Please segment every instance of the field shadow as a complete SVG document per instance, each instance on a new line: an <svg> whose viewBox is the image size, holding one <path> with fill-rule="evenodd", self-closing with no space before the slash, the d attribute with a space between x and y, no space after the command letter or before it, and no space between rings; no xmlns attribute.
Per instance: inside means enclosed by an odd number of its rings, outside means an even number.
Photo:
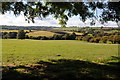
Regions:
<svg viewBox="0 0 120 80"><path fill-rule="evenodd" d="M53 33L63 34L67 34L69 33L63 32L55 32Z"/></svg>
<svg viewBox="0 0 120 80"><path fill-rule="evenodd" d="M112 55L110 60L117 60L119 62L109 62L106 64L110 64L108 65L113 66L120 67L120 57L113 56Z"/></svg>
<svg viewBox="0 0 120 80"><path fill-rule="evenodd" d="M3 76L2 80L120 80L120 76L119 78L120 73L119 70L118 65L114 66L106 65L102 65L86 61L77 60L65 59L60 59L58 60L41 61L40 61L35 64L25 66L19 65L21 66L16 66L12 67L8 66L3 67Z"/></svg>

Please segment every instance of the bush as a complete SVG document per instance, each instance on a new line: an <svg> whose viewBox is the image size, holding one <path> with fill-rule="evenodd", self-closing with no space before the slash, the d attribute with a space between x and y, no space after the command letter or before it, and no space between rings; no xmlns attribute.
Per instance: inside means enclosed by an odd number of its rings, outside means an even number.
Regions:
<svg viewBox="0 0 120 80"><path fill-rule="evenodd" d="M83 36L78 36L77 35L76 40L82 40Z"/></svg>
<svg viewBox="0 0 120 80"><path fill-rule="evenodd" d="M5 39L9 39L7 38L11 39L15 39L17 35L17 32L12 32L6 33L8 32L2 32L2 38Z"/></svg>
<svg viewBox="0 0 120 80"><path fill-rule="evenodd" d="M82 41L83 40L89 42L92 37L93 36L86 35L88 36L83 37Z"/></svg>
<svg viewBox="0 0 120 80"><path fill-rule="evenodd" d="M19 30L18 33L17 38L20 39L25 39L25 34L24 30Z"/></svg>
<svg viewBox="0 0 120 80"><path fill-rule="evenodd" d="M54 34L52 38L54 40L61 40L62 39L62 35L60 35Z"/></svg>
<svg viewBox="0 0 120 80"><path fill-rule="evenodd" d="M25 39L29 39L29 36L27 35L25 35Z"/></svg>
<svg viewBox="0 0 120 80"><path fill-rule="evenodd" d="M113 39L114 37L113 41L114 39L114 43L116 43L120 44L120 35L114 35Z"/></svg>
<svg viewBox="0 0 120 80"><path fill-rule="evenodd" d="M8 38L7 35L9 33L5 32L2 32L2 39L7 39Z"/></svg>
<svg viewBox="0 0 120 80"><path fill-rule="evenodd" d="M69 35L70 40L75 40L76 36L76 35L73 31L73 33Z"/></svg>
<svg viewBox="0 0 120 80"><path fill-rule="evenodd" d="M62 36L62 39L65 40L69 40L69 34L64 34L66 35Z"/></svg>
<svg viewBox="0 0 120 80"><path fill-rule="evenodd" d="M107 42L109 38L108 36L103 36L102 38L102 42L104 43L108 43Z"/></svg>
<svg viewBox="0 0 120 80"><path fill-rule="evenodd" d="M44 36L39 39L41 40L48 40L48 38Z"/></svg>
<svg viewBox="0 0 120 80"><path fill-rule="evenodd" d="M97 38L93 38L93 40L95 43L99 43L100 39L100 37L95 37Z"/></svg>
<svg viewBox="0 0 120 80"><path fill-rule="evenodd" d="M109 37L109 41L111 41L111 43L115 44L116 43L120 44L120 35L112 35L110 36Z"/></svg>
<svg viewBox="0 0 120 80"><path fill-rule="evenodd" d="M9 32L7 37L11 39L15 39L17 36L17 32Z"/></svg>

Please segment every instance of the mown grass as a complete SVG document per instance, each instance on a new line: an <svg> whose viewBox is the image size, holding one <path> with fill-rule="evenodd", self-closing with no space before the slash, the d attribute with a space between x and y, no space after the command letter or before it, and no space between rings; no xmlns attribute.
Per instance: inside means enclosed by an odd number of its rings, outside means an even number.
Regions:
<svg viewBox="0 0 120 80"><path fill-rule="evenodd" d="M54 60L61 59L67 59L82 60L86 60L92 62L100 62L109 61L106 59L108 59L112 56L118 56L118 45L116 44L103 44L89 43L80 41L72 40L26 40L8 39L2 39L2 57L3 65L11 65L13 64L18 65L22 64L25 65L35 63L40 60L48 61L46 60L51 59L56 59Z"/></svg>

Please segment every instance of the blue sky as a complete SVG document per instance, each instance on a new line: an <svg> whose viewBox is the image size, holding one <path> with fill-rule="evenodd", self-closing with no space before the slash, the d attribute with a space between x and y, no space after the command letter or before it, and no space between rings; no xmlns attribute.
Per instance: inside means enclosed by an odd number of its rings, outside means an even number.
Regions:
<svg viewBox="0 0 120 80"><path fill-rule="evenodd" d="M26 21L25 20L23 13L20 13L22 14L16 17L13 13L14 12L8 12L3 15L0 15L0 25L10 25L25 26L52 26L57 27L55 26L60 27L59 23L58 25L59 21L57 20L52 16L48 16L47 18L43 18L42 20L36 17L35 19L35 23L29 23ZM81 21L80 20L78 16L73 16L71 19L70 17L67 23L67 27L74 26L83 27L87 26L90 26L90 20L88 20L84 23ZM117 27L116 23L111 21L110 21L106 24L105 25L106 27L110 27L109 26L113 27ZM98 27L103 26L103 25L96 21L96 25L92 26L93 27Z"/></svg>

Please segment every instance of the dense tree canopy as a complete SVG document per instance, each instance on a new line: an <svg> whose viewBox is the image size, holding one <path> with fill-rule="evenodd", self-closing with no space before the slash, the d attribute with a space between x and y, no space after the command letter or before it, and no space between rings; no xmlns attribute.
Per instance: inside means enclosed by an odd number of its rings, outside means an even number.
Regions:
<svg viewBox="0 0 120 80"><path fill-rule="evenodd" d="M103 24L105 22L110 21L114 21L118 23L120 19L120 5L119 7L120 2L105 2L107 3L103 2L27 2L27 4L22 2L2 2L2 10L3 8L2 12L3 14L7 11L13 11L16 16L20 14L22 12L24 12L24 16L26 17L25 20L28 21L28 24L31 20L34 24L34 18L36 17L40 17L42 19L43 17L47 17L49 15L55 15L53 16L57 19L59 19L59 24L63 26L61 27L66 27L64 26L68 23L66 23L69 18L69 17L76 16L78 15L80 19L84 22L85 21L89 18L91 21L91 25L94 25L95 24L94 20L98 20ZM102 14L98 16L97 14L96 16L97 12L95 15L96 9L101 9L103 10Z"/></svg>

